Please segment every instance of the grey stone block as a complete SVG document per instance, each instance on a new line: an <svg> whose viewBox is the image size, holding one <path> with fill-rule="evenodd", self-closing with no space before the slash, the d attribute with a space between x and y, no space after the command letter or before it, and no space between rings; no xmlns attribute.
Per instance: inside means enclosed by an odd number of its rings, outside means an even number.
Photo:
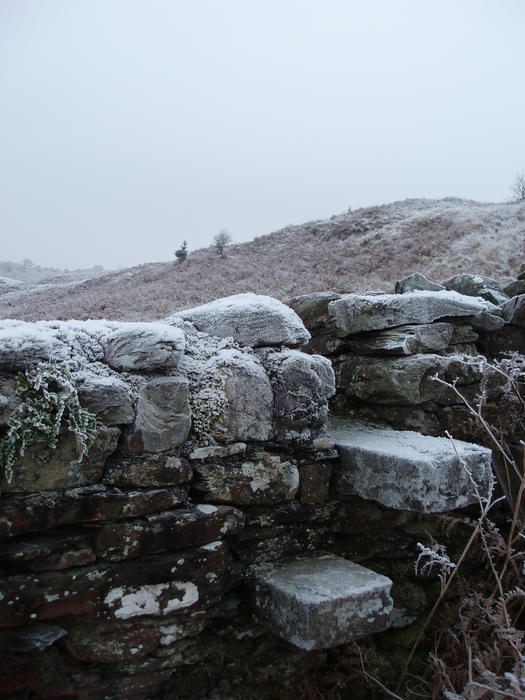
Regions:
<svg viewBox="0 0 525 700"><path fill-rule="evenodd" d="M446 288L439 284L434 283L431 281L421 273L416 272L396 282L395 287L395 293L400 294L407 293L419 290L436 291L444 290Z"/></svg>
<svg viewBox="0 0 525 700"><path fill-rule="evenodd" d="M101 338L105 362L114 369L120 371L151 371L164 368L172 368L177 366L184 351L185 343L184 333L181 329L172 327L161 323L133 323L120 323L114 331Z"/></svg>
<svg viewBox="0 0 525 700"><path fill-rule="evenodd" d="M336 492L341 496L357 495L363 498L376 501L390 508L426 513L450 511L477 502L474 482L481 496L487 496L491 472L491 451L484 447L462 441L445 438L425 436L411 431L401 431L348 422L341 419L334 419L329 426L329 433L335 440L341 456L340 462L334 470Z"/></svg>
<svg viewBox="0 0 525 700"><path fill-rule="evenodd" d="M325 555L291 562L256 575L255 582L254 605L256 617L275 634L305 650L328 648L386 629L390 626L393 606L390 594L391 580L359 565L333 555Z"/></svg>

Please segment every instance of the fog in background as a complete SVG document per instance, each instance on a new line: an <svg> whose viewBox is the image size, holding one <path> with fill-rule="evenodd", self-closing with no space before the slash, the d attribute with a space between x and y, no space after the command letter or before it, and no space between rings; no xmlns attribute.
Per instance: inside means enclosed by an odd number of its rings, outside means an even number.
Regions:
<svg viewBox="0 0 525 700"><path fill-rule="evenodd" d="M74 268L99 264L111 268L173 258L173 251L187 238L190 250L208 245L219 229L226 229L237 243L282 227L360 207L413 197L457 196L484 201L506 200L515 174L525 168L525 2L521 0L85 0L0 0L0 260L29 258L41 265Z"/></svg>

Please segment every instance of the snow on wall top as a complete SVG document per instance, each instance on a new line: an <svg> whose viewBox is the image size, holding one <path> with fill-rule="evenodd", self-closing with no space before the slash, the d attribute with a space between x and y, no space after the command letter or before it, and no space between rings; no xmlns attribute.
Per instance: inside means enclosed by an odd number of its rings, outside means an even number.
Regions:
<svg viewBox="0 0 525 700"><path fill-rule="evenodd" d="M116 322L101 320L77 321L42 321L35 323L13 320L0 321L0 369L17 370L51 359L66 363L73 368L80 369L86 361L102 362L119 371L152 370L162 367L176 367L184 351L185 339L183 330L160 323L146 323Z"/></svg>
<svg viewBox="0 0 525 700"><path fill-rule="evenodd" d="M294 347L304 345L310 339L310 335L298 315L290 308L272 297L250 293L246 293L219 299L195 308L179 312L165 321L171 323L180 318L190 322L201 332L220 337L231 337L239 344L252 347L279 346L284 345Z"/></svg>

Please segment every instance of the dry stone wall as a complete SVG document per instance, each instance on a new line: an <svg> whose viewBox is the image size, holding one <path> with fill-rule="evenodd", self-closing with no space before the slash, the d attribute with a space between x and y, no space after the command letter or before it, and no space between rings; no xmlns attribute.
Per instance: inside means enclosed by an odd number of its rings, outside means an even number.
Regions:
<svg viewBox="0 0 525 700"><path fill-rule="evenodd" d="M329 293L302 297L290 309L270 298L243 294L181 313L158 323L0 321L0 436L4 445L0 505L0 696L14 698L293 698L306 674L323 668L352 638L371 640L383 666L397 671L418 619L433 602L434 582L413 572L418 542L437 527L435 513L470 504L476 499L459 478L451 447L440 443L438 454L418 435L417 448L425 458L407 456L406 444L389 451L384 434L365 437L348 439L356 419L370 418L436 435L446 424L447 411L457 409L446 392L427 379L431 372L460 379L466 388L479 382L479 339L511 325L519 328L520 298L504 303L503 312L493 303L442 290L425 294L339 296ZM414 488L411 501L366 492L366 471L374 461L407 476ZM478 487L485 489L491 455L473 445L463 448L479 466ZM329 401L344 419L343 438L329 422ZM356 689L356 697L371 697L370 688ZM23 455L15 436L24 435ZM465 353L461 363L452 349Z"/></svg>

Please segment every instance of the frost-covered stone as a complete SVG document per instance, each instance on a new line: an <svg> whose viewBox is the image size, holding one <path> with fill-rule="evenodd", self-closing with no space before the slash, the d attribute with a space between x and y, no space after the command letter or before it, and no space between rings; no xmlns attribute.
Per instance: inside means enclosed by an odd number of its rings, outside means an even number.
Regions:
<svg viewBox="0 0 525 700"><path fill-rule="evenodd" d="M162 452L176 447L182 444L187 438L191 425L190 411L188 394L189 388L188 380L182 377L158 377L147 382L140 390L136 410L136 419L133 427L127 438L128 445L135 452Z"/></svg>
<svg viewBox="0 0 525 700"><path fill-rule="evenodd" d="M264 364L270 375L274 396L274 417L280 439L289 442L308 442L323 432L328 412L328 399L335 394L335 378L330 360L319 355L308 355L296 350L286 350L282 352L266 352L262 354Z"/></svg>
<svg viewBox="0 0 525 700"><path fill-rule="evenodd" d="M498 315L498 308L489 302L450 291L431 292L427 291L416 291L408 294L386 294L380 295L350 294L329 303L329 313L335 317L338 333L342 336L412 324L426 324L443 318L454 317L468 318L473 327L480 327L486 330L494 330L501 327L504 322Z"/></svg>
<svg viewBox="0 0 525 700"><path fill-rule="evenodd" d="M17 321L0 321L0 369L10 371L24 370L39 363L53 359L60 361L68 358L69 354L63 343L47 331L45 326Z"/></svg>
<svg viewBox="0 0 525 700"><path fill-rule="evenodd" d="M104 360L112 368L119 371L151 371L156 369L177 367L184 350L185 342L185 337L182 330L162 323L119 323L116 329L102 338L102 344L104 351Z"/></svg>
<svg viewBox="0 0 525 700"><path fill-rule="evenodd" d="M199 331L222 338L231 337L240 344L252 347L287 345L293 347L302 345L309 341L310 335L299 317L294 311L277 300L267 296L247 293L223 298L195 308L179 312L175 315L191 322Z"/></svg>
<svg viewBox="0 0 525 700"><path fill-rule="evenodd" d="M132 423L135 418L135 412L128 387L122 380L114 376L101 376L84 372L77 386L78 393L81 405L98 417L96 418L107 424L125 424Z"/></svg>
<svg viewBox="0 0 525 700"><path fill-rule="evenodd" d="M502 290L500 283L493 279L485 276L462 273L454 276L444 281L443 284L446 289L458 292L464 295L476 297L481 297L495 304L499 304L503 303L507 300L507 296Z"/></svg>
<svg viewBox="0 0 525 700"><path fill-rule="evenodd" d="M282 503L293 499L299 487L299 476L297 468L292 462L284 461L277 455L262 452L254 454L252 458L239 464L199 464L195 469L198 479L196 483L196 488L204 492L204 499L208 501L244 505L258 505Z"/></svg>
<svg viewBox="0 0 525 700"><path fill-rule="evenodd" d="M503 292L509 297L514 297L520 295L525 294L525 279L517 279L509 284L503 288Z"/></svg>
<svg viewBox="0 0 525 700"><path fill-rule="evenodd" d="M414 273L396 282L395 287L395 294L401 294L416 291L438 291L446 289L443 285L434 283L428 279L421 273Z"/></svg>
<svg viewBox="0 0 525 700"><path fill-rule="evenodd" d="M333 318L328 311L328 304L331 302L341 298L341 294L329 291L327 292L319 292L307 294L296 297L291 300L290 307L296 312L303 322L308 330L313 330L333 325Z"/></svg>
<svg viewBox="0 0 525 700"><path fill-rule="evenodd" d="M4 476L0 481L0 490L7 492L17 492L44 491L77 487L97 483L102 478L106 458L115 451L120 433L120 428L98 425L97 434L94 442L81 460L80 457L81 451L75 435L71 433L62 436L55 450L37 443L26 448L24 455L17 458L12 468L13 474L10 483Z"/></svg>
<svg viewBox="0 0 525 700"><path fill-rule="evenodd" d="M256 617L275 634L305 650L320 649L350 642L354 639L385 630L390 626L393 605L390 593L392 580L338 556L326 555L307 559L297 560L257 575L255 581L254 605Z"/></svg>
<svg viewBox="0 0 525 700"><path fill-rule="evenodd" d="M420 353L441 351L447 349L451 344L456 335L456 327L449 323L437 322L432 324L408 325L367 334L353 340L347 341L347 350L353 354L360 354L365 355L372 354L411 355ZM473 340L477 339L478 335L472 332L469 336Z"/></svg>
<svg viewBox="0 0 525 700"><path fill-rule="evenodd" d="M456 440L452 443L448 438L431 437L408 431L399 431L352 423L342 420L335 420L330 423L329 432L335 440L341 456L340 463L334 471L337 494L342 495L355 495L378 502L390 508L427 513L444 512L478 502L472 480L483 498L487 496L491 473L491 451L484 447Z"/></svg>

